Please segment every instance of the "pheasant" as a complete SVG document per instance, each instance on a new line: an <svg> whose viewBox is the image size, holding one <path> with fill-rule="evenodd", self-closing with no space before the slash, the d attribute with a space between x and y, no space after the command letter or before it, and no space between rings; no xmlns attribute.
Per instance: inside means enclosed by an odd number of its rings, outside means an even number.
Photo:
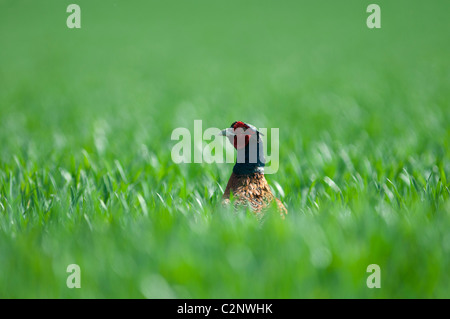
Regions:
<svg viewBox="0 0 450 319"><path fill-rule="evenodd" d="M280 200L275 198L264 176L264 171L265 161L263 147L263 142L260 136L264 135L258 131L255 126L240 121L236 121L228 128L221 131L220 135L226 136L237 151L237 159L222 198L222 203L227 206L230 202L230 192L235 199L235 206L243 205L249 206L256 215L261 216L266 208L275 200L279 212L282 218L287 214L287 210Z"/></svg>

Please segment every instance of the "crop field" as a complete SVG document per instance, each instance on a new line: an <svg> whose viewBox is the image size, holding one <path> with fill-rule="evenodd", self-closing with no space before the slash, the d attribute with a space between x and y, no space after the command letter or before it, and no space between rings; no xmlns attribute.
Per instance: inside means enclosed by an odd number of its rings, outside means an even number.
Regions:
<svg viewBox="0 0 450 319"><path fill-rule="evenodd" d="M0 298L450 298L450 13L450 1L376 0L381 9L381 28L369 29L366 24L368 3L361 1L197 1L63 1L52 0L38 1L0 0ZM174 163L171 154L176 141L170 137L177 127L194 132L194 120L202 120L203 131L211 127L223 129L235 121L249 122L259 128L279 128L279 144L267 144L268 153L279 147L278 172L265 175L270 186L289 211L284 221L271 207L261 220L250 211L222 207L221 198L234 164L230 163ZM67 5L75 2L81 9L81 28L67 28ZM68 265L79 265L81 288L68 288ZM368 288L368 265L379 265L380 288ZM192 139L192 153L209 143Z"/></svg>

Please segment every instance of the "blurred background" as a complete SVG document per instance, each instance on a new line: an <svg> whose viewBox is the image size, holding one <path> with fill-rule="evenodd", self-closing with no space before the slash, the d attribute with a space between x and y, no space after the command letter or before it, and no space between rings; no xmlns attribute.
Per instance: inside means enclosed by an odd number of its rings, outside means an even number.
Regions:
<svg viewBox="0 0 450 319"><path fill-rule="evenodd" d="M76 0L81 9L81 30L66 27L68 1L0 1L0 297L5 297L240 298L450 297L450 219L449 215L450 137L449 1L376 1L381 8L381 29L369 29L366 24L368 2L352 0L344 1L94 1ZM272 217L261 225L248 213L223 212L217 208L233 164L174 164L170 159L172 130L180 126L193 130L194 119L203 119L203 127L225 128L238 119L265 128L280 128L280 170L267 178L277 196L288 206L289 218L284 223ZM82 289L66 288L66 266L76 262L82 269ZM382 268L382 289L368 289L366 267L374 262Z"/></svg>

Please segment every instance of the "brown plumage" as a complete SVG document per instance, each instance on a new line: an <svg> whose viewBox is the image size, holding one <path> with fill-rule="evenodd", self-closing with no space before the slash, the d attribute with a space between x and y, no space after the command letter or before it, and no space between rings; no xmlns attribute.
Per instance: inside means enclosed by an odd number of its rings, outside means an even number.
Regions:
<svg viewBox="0 0 450 319"><path fill-rule="evenodd" d="M232 124L230 128L222 131L221 135L227 136L238 152L236 163L225 190L222 199L223 204L228 205L230 202L230 194L233 194L234 202L234 206L246 206L252 209L255 214L261 216L266 208L275 200L280 214L283 219L287 212L286 208L279 199L275 198L264 176L264 171L265 161L263 151L263 143L260 137L261 133L253 126L239 121Z"/></svg>
<svg viewBox="0 0 450 319"><path fill-rule="evenodd" d="M236 174L233 172L230 177L223 195L222 200L223 204L228 205L230 202L230 193L232 193L235 199L234 206L247 206L251 208L255 214L260 214L275 200L280 214L283 219L287 211L285 207L279 199L275 198L267 182L263 173L243 174Z"/></svg>

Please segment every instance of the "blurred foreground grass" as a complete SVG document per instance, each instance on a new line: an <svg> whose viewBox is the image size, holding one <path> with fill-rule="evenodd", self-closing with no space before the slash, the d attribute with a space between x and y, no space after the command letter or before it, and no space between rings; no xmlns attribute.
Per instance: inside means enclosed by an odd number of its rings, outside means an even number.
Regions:
<svg viewBox="0 0 450 319"><path fill-rule="evenodd" d="M47 297L248 298L371 298L450 297L450 125L449 91L449 1L377 1L382 9L382 29L370 30L365 26L367 4L356 1L334 2L276 1L170 1L166 2L122 1L78 1L82 11L82 29L70 30L65 26L67 1L3 1L0 5L0 297ZM226 127L238 119L264 128L280 127L280 170L267 178L275 193L288 205L289 215L285 222L270 214L261 225L250 213L222 211L219 202L233 164L174 164L171 159L171 131L178 126L193 129L193 120L202 118L204 127ZM66 288L66 266L73 263L81 265L82 289ZM381 266L381 289L368 289L366 283L368 264Z"/></svg>

